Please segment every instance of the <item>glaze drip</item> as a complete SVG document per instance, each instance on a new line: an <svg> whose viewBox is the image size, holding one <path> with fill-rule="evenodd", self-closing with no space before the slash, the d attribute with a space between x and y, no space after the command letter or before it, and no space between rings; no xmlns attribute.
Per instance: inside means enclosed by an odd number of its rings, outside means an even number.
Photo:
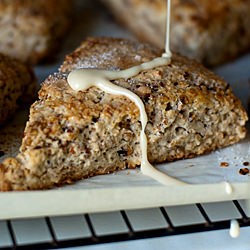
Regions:
<svg viewBox="0 0 250 250"><path fill-rule="evenodd" d="M237 238L239 236L240 232L240 228L239 224L237 220L231 220L230 224L230 228L229 233L232 238Z"/></svg>
<svg viewBox="0 0 250 250"><path fill-rule="evenodd" d="M71 72L68 77L68 82L72 89L77 91L82 90L86 90L91 87L95 86L99 88L108 93L116 95L123 95L127 97L131 100L136 104L140 111L140 119L142 127L140 138L141 152L142 150L141 169L142 173L155 179L161 183L165 185L180 184L184 184L184 182L180 181L165 174L161 172L156 169L149 163L147 155L147 138L145 132L146 125L148 120L144 105L141 99L135 94L129 90L116 85L110 82L110 80L114 80L122 78L129 78L136 75L142 71L160 66L166 65L170 63L170 58L166 57L160 57L153 60L131 68L119 71L115 71L95 69L78 69Z"/></svg>
<svg viewBox="0 0 250 250"><path fill-rule="evenodd" d="M136 104L140 111L140 119L142 127L140 135L140 143L142 155L141 162L141 172L146 175L152 178L165 185L182 184L186 184L181 181L171 177L159 171L150 164L148 160L147 153L147 137L145 133L145 129L147 124L148 118L145 109L144 104L140 98L135 94L129 90L116 85L109 81L123 78L127 79L137 75L142 71L152 69L157 67L166 65L170 64L171 60L171 52L169 46L170 22L170 10L171 2L172 1L168 0L167 8L166 29L166 42L165 53L160 57L156 58L151 61L143 63L139 65L126 69L118 71L95 69L78 69L71 72L68 77L68 82L71 88L77 91L83 91L93 86L95 86L110 94L126 96Z"/></svg>

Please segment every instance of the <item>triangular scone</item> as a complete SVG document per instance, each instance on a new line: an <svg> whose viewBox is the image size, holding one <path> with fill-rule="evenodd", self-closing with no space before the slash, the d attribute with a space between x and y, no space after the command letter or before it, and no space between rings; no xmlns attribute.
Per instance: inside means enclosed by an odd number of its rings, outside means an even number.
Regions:
<svg viewBox="0 0 250 250"><path fill-rule="evenodd" d="M240 55L249 51L250 47L250 0L244 0L172 0L171 9L171 19L170 44L172 49L179 52L184 55L197 60L209 66L214 66L233 59ZM143 41L147 41L162 48L165 46L165 31L167 8L167 0L101 0L109 9L117 20L132 31L136 37Z"/></svg>
<svg viewBox="0 0 250 250"><path fill-rule="evenodd" d="M161 55L162 51L153 47L125 40L106 38L91 38L86 41L74 52L66 57L65 61L61 67L60 72L48 77L43 84L39 94L39 100L32 105L20 152L16 158L6 159L0 166L0 190L19 190L51 188L53 185L67 183L90 176L109 173L118 169L129 168L134 168L140 164L141 154L139 139L140 131L139 110L135 104L125 97L108 94L95 87L85 91L76 92L70 88L67 82L67 76L70 71L80 67L102 68L116 70L128 68L150 60ZM245 137L246 131L244 126L247 120L247 115L240 102L232 93L230 86L212 72L195 62L179 55L174 54L170 65L156 68L142 72L136 76L128 79L115 80L114 83L129 89L139 95L145 104L149 120L146 130L148 137L148 155L151 162L171 161L176 159L192 157L236 142Z"/></svg>
<svg viewBox="0 0 250 250"><path fill-rule="evenodd" d="M36 64L41 62L45 59L53 58L55 55L55 51L58 50L59 46L70 27L74 8L71 0L45 0L0 0L0 52L28 63L31 64Z"/></svg>

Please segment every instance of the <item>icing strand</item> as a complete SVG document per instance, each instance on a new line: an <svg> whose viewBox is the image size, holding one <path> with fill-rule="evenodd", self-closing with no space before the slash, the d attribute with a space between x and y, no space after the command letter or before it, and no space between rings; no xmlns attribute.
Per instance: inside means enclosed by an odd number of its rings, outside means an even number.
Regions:
<svg viewBox="0 0 250 250"><path fill-rule="evenodd" d="M153 60L131 68L119 71L115 71L95 69L78 69L71 72L68 77L68 82L72 89L77 91L82 90L86 90L92 86L95 86L99 88L108 93L116 95L123 95L127 97L135 103L138 107L140 111L140 119L142 127L140 138L141 152L142 150L141 169L142 173L153 178L161 183L165 185L180 184L184 184L184 182L180 181L165 174L161 172L156 169L149 163L147 155L147 137L145 133L145 130L148 120L144 105L144 104L138 96L129 90L116 85L109 81L122 78L129 78L136 75L143 70L154 68L158 66L166 65L170 63L170 58L160 57L162 58L156 58Z"/></svg>

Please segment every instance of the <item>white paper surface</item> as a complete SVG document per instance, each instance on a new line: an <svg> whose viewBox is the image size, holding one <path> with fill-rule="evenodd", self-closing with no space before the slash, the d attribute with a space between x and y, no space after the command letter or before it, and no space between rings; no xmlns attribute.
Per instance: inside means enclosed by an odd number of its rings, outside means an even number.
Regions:
<svg viewBox="0 0 250 250"><path fill-rule="evenodd" d="M174 188L164 187L154 180L141 174L139 169L121 171L108 175L97 176L77 182L73 185L69 185L49 191L22 192L0 193L0 218L7 218L65 214L85 212L106 211L110 210L123 209L192 203L195 202L216 201L230 199L247 198L249 175L239 175L240 168L245 168L243 162L250 162L250 134L246 139L237 144L196 158L157 165L160 170L172 176L191 184L204 184L202 185L192 185L187 188L178 187ZM66 54L75 48L88 36L115 36L135 39L131 34L116 24L108 14L97 6L97 13L93 13L97 4L90 1L79 1L81 5L78 9L77 24L72 29L64 43L63 48L59 54L56 62L36 67L35 71L40 82L46 78L49 74L55 72ZM249 90L250 66L250 53L233 62L215 69L215 71L230 83L235 93L246 107ZM0 131L0 149L6 153L0 160L17 154L21 139L22 133L28 113L27 109L20 111L8 125ZM234 191L233 195L227 195L221 183L223 181L241 184L234 184ZM227 162L230 166L224 167L220 166L221 162ZM112 197L112 202L104 200ZM56 204L61 204L57 209ZM104 199L98 199L101 195ZM166 196L161 196L165 192ZM153 194L154 199L150 198ZM72 204L74 198L74 207Z"/></svg>

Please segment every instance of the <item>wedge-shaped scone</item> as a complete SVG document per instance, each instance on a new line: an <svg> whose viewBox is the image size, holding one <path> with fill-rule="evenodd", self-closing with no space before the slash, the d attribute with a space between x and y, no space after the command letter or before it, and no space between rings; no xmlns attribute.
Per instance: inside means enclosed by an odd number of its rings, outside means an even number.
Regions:
<svg viewBox="0 0 250 250"><path fill-rule="evenodd" d="M39 94L39 100L32 105L20 152L16 158L6 159L0 166L0 190L19 190L51 188L55 184L69 183L75 180L99 174L104 174L112 172L118 169L133 168L140 165L141 155L139 139L141 127L138 107L126 97L108 94L95 87L85 91L76 92L70 88L67 82L67 76L70 71L80 67L118 70L127 68L150 60L161 55L162 51L154 47L125 40L105 38L92 38L82 43L80 47L66 58L58 73L51 76L44 82ZM191 157L234 143L245 137L246 131L244 127L247 116L239 101L233 94L229 85L216 75L199 64L180 55L174 54L170 65L143 71L136 76L128 79L114 80L115 84L131 90L143 100L149 120L146 130L148 138L148 154L150 162L160 162Z"/></svg>
<svg viewBox="0 0 250 250"><path fill-rule="evenodd" d="M28 103L35 99L36 92L36 79L33 72L32 68L17 60L4 55L0 53L0 126L2 126L15 112L19 106L23 103Z"/></svg>
<svg viewBox="0 0 250 250"><path fill-rule="evenodd" d="M4 0L0 0L0 51L8 55L33 64L38 62L49 56L51 52L59 46L58 40L63 36L69 27L72 10L72 0Z"/></svg>
<svg viewBox="0 0 250 250"><path fill-rule="evenodd" d="M250 0L220 0L172 0L171 27L171 37L170 37L172 49L179 52L184 55L198 60L209 66L219 64L234 58L250 49ZM165 35L165 30L166 0L101 0L105 5L109 7L114 16L134 32L134 34L142 40L150 42L160 47L164 47Z"/></svg>

